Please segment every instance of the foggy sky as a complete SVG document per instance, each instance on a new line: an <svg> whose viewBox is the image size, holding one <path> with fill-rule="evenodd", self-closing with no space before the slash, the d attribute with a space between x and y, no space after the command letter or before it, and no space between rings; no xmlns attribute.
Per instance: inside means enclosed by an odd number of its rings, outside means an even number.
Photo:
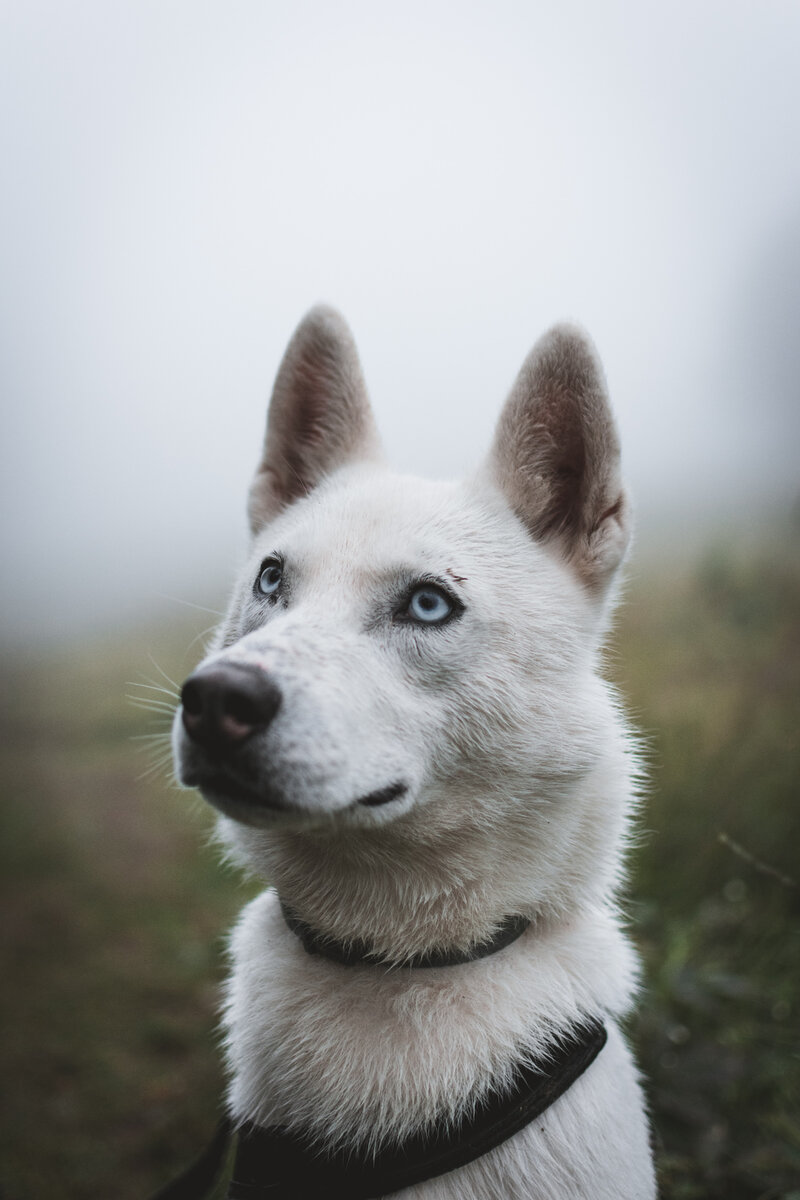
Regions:
<svg viewBox="0 0 800 1200"><path fill-rule="evenodd" d="M790 0L648 3L309 3L69 0L19 0L0 7L0 382L3 400L3 610L6 635L100 627L156 610L164 593L207 604L242 551L244 497L261 439L271 381L292 327L311 304L324 299L342 309L355 333L389 457L401 468L446 477L474 466L486 450L500 405L530 345L555 319L574 318L590 330L604 361L622 434L625 470L640 509L689 526L708 512L792 500L798 489L800 333L800 6Z"/></svg>

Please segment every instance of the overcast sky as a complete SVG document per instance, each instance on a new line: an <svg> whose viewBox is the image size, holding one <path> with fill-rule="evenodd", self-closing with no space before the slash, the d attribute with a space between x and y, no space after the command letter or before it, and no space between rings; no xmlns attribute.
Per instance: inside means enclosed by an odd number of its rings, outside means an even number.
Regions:
<svg viewBox="0 0 800 1200"><path fill-rule="evenodd" d="M259 445L272 378L293 325L320 298L339 306L355 331L386 447L400 468L449 477L475 464L484 453L500 405L531 342L554 320L569 316L588 327L604 360L622 432L625 467L640 510L692 524L706 511L790 501L797 494L800 408L800 5L794 0L467 2L406 4L179 0L4 0L0 5L0 365L2 376L3 613L7 635L108 625L156 610L164 593L207 602L242 551L244 495Z"/></svg>

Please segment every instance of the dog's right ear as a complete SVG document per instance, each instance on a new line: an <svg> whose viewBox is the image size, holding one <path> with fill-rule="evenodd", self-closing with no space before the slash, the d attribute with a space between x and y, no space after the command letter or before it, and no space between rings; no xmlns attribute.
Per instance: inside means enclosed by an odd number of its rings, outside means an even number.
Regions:
<svg viewBox="0 0 800 1200"><path fill-rule="evenodd" d="M270 404L263 452L250 491L247 511L254 536L286 506L309 493L323 479L345 463L380 457L380 446L355 344L346 322L335 309L321 305L310 310L295 331L279 367Z"/></svg>

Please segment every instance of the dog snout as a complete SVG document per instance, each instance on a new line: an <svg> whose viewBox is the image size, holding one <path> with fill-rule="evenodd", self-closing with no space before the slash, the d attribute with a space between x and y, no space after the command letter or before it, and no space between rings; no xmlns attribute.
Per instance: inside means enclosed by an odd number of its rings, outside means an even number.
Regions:
<svg viewBox="0 0 800 1200"><path fill-rule="evenodd" d="M223 753L234 750L255 733L263 730L271 723L281 705L281 692L275 683L259 667L237 663L217 663L197 671L186 680L181 691L182 719L185 730L192 741L212 752Z"/></svg>

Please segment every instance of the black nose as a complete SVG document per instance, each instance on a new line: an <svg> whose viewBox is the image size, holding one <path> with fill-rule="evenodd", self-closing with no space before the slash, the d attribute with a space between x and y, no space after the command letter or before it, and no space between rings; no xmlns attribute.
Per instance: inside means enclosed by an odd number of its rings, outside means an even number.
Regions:
<svg viewBox="0 0 800 1200"><path fill-rule="evenodd" d="M229 661L200 669L187 679L181 691L183 725L192 740L208 749L223 752L234 749L253 734L269 725L280 707L281 691L259 667Z"/></svg>

